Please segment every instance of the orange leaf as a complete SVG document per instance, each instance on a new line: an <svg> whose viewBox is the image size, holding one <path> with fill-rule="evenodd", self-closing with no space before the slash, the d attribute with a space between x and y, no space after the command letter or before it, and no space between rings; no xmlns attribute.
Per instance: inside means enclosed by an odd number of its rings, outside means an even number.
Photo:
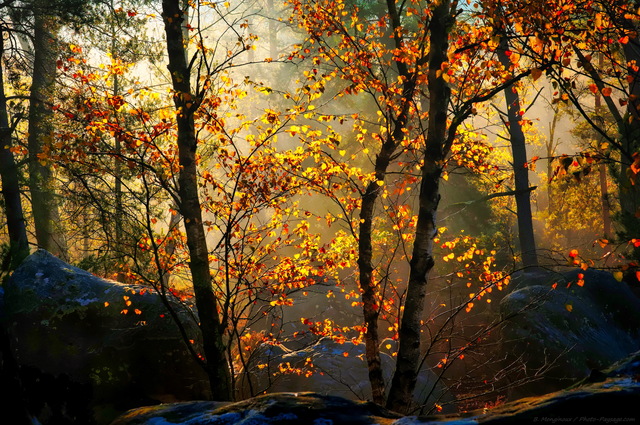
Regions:
<svg viewBox="0 0 640 425"><path fill-rule="evenodd" d="M542 70L538 69L539 68L535 68L531 70L531 74L533 81L535 81L539 79L542 74Z"/></svg>
<svg viewBox="0 0 640 425"><path fill-rule="evenodd" d="M640 154L637 152L632 155L632 156L634 160L632 164L630 165L630 169L632 170L634 174L638 174L640 171Z"/></svg>
<svg viewBox="0 0 640 425"><path fill-rule="evenodd" d="M613 90L609 87L604 87L601 91L602 95L608 97L611 95L612 91Z"/></svg>
<svg viewBox="0 0 640 425"><path fill-rule="evenodd" d="M592 84L589 85L589 87L590 91L594 94L598 93L598 90L597 85L592 83Z"/></svg>

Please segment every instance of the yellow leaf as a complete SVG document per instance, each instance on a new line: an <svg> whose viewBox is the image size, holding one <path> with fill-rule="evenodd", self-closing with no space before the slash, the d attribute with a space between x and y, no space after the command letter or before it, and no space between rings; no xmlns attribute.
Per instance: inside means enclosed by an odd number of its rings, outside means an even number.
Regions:
<svg viewBox="0 0 640 425"><path fill-rule="evenodd" d="M376 183L378 186L382 186L384 185L384 181L380 180L376 181Z"/></svg>
<svg viewBox="0 0 640 425"><path fill-rule="evenodd" d="M619 282L621 282L623 278L623 273L620 271L615 271L617 272L613 272L613 277Z"/></svg>
<svg viewBox="0 0 640 425"><path fill-rule="evenodd" d="M566 304L565 307L567 310L567 311L571 312L573 308L574 307L570 304Z"/></svg>

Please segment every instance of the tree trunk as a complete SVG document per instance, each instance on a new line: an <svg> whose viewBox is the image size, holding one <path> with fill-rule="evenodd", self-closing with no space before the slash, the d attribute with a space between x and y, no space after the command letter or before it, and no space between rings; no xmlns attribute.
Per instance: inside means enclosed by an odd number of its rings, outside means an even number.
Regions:
<svg viewBox="0 0 640 425"><path fill-rule="evenodd" d="M513 166L515 182L515 198L516 204L519 244L522 257L522 264L524 268L537 268L538 264L533 226L528 175L528 169L525 165L527 162L526 141L521 125L520 102L516 86L505 88L504 93L507 105L508 127L513 158ZM511 65L510 60L506 53L509 47L507 37L503 36L497 53L500 61L507 71Z"/></svg>
<svg viewBox="0 0 640 425"><path fill-rule="evenodd" d="M375 207L381 188L376 182L384 180L391 157L396 149L396 144L394 139L391 135L383 145L376 159L375 168L376 181L369 183L362 198L358 244L358 257L359 283L362 294L364 319L366 327L365 339L366 355L369 371L369 376L374 402L383 405L385 401L385 387L383 378L379 348L380 343L378 328L378 320L380 308L376 287L377 285L374 274L372 240L373 222Z"/></svg>
<svg viewBox="0 0 640 425"><path fill-rule="evenodd" d="M114 241L124 241L125 236L124 231L124 222L123 187L123 167L121 155L122 155L122 142L120 137L114 136L114 149L115 155L113 159L114 189L114 204L113 208L114 224ZM112 96L116 97L120 95L120 81L118 75L114 74L112 78ZM113 39L111 46L111 52L112 58L117 58L115 39L117 30L115 25L112 25L111 32ZM120 267L114 279L120 282L125 282L126 275ZM119 260L123 259L125 256L120 247L116 246L115 254ZM115 111L116 117L119 112Z"/></svg>
<svg viewBox="0 0 640 425"><path fill-rule="evenodd" d="M554 114L549 131L549 139L546 144L547 170L547 198L548 204L547 208L550 214L554 212L553 196L552 192L551 179L553 175L553 158L555 154L557 145L556 141L556 129L560 111L558 109L554 109Z"/></svg>
<svg viewBox="0 0 640 425"><path fill-rule="evenodd" d="M612 237L612 231L611 208L609 197L607 178L607 165L601 162L598 167L599 175L599 182L601 194L603 227L602 235L604 239L608 239ZM595 94L595 110L597 115L598 114L602 107L602 98L599 92ZM604 62L602 53L599 56L599 67L602 68ZM600 118L601 123L604 127L604 119L598 115L596 119Z"/></svg>
<svg viewBox="0 0 640 425"><path fill-rule="evenodd" d="M4 44L0 41L0 181L2 185L2 194L5 207L6 220L9 237L9 255L2 267L2 271L13 270L28 256L29 250L25 222L22 209L18 173L18 169L11 151L12 143L12 134L8 119L7 104L4 88L4 75L2 66L4 57ZM15 416L15 424L32 424L19 375L19 370L10 346L10 338L3 324L0 324L0 381L7 390L0 401L0 407L4 412L13 411ZM0 26L0 40L4 40L4 32Z"/></svg>
<svg viewBox="0 0 640 425"><path fill-rule="evenodd" d="M634 237L638 230L638 222L637 215L640 199L640 184L633 184L631 165L634 161L634 153L640 148L636 139L640 134L640 117L637 109L640 105L640 74L631 67L628 74L634 77L627 90L631 95L629 99L627 114L628 118L622 115L613 99L609 96L603 97L598 93L595 98L596 113L604 101L616 124L620 139L620 168L614 171L619 191L618 196L621 209L618 221L622 226L621 237L626 238ZM611 226L610 207L611 202L606 185L606 171L601 165L600 170L600 178L603 206L604 233L612 232ZM579 49L575 49L578 59L584 64L584 68L601 92L605 86L600 71L593 66ZM624 52L627 60L640 61L640 53L633 48L625 47ZM604 120L597 115L591 126L605 132ZM603 55L599 55L599 69L603 66ZM637 45L640 41L640 37L628 42Z"/></svg>
<svg viewBox="0 0 640 425"><path fill-rule="evenodd" d="M375 180L367 186L363 195L360 216L360 224L358 234L358 258L359 284L362 294L364 321L367 329L365 335L366 356L369 372L369 379L372 390L373 401L381 405L385 405L385 385L382 372L378 321L380 310L380 303L376 280L374 275L372 237L375 208L382 187L377 183L385 180L391 160L404 137L409 117L410 106L416 91L415 76L411 75L410 70L404 62L396 61L397 73L404 78L403 88L400 108L391 124L393 128L378 152L375 163ZM398 30L391 31L396 47L400 48L402 44L400 31L401 21L394 1L387 0L387 9L391 23L391 27Z"/></svg>
<svg viewBox="0 0 640 425"><path fill-rule="evenodd" d="M444 162L445 142L447 138L447 120L450 89L442 77L438 75L442 65L447 60L448 38L452 18L449 0L442 0L434 9L430 27L430 51L428 76L429 92L429 114L428 129L419 199L419 208L415 239L410 264L410 274L399 332L399 347L396 367L386 408L403 413L408 413L412 403L421 356L421 327L429 273L434 266L433 251L433 239L437 233L436 214L440 198L439 184Z"/></svg>
<svg viewBox="0 0 640 425"><path fill-rule="evenodd" d="M631 167L640 154L640 74L634 64L640 63L640 51L639 47L640 37L635 37L623 46L624 57L629 65L628 69L629 75L634 77L629 86L629 101L627 107L628 119L625 119L625 130L622 136L621 168L620 173L619 192L621 211L621 221L627 237L636 237L639 229L638 215L640 211L640 178Z"/></svg>
<svg viewBox="0 0 640 425"><path fill-rule="evenodd" d="M225 347L222 336L223 332L218 314L218 306L212 286L212 279L210 271L207 244L198 192L196 151L197 143L194 126L194 113L199 105L191 92L190 71L186 61L182 25L184 14L180 7L180 0L163 0L162 5L170 72L174 91L174 101L177 113L176 117L178 130L177 141L181 169L178 182L179 209L184 221L190 258L190 268L198 312L209 379L214 400L230 400L231 396L229 365L225 355Z"/></svg>
<svg viewBox="0 0 640 425"><path fill-rule="evenodd" d="M270 58L274 61L278 59L278 48L277 27L276 18L273 14L276 12L275 7L274 0L267 0L267 12L269 13L268 20L268 32L269 52Z"/></svg>
<svg viewBox="0 0 640 425"><path fill-rule="evenodd" d="M29 152L29 184L31 195L33 218L38 246L63 259L67 260L67 250L66 241L59 227L60 219L55 192L53 174L47 155L52 144L53 134L53 111L50 106L55 84L56 66L56 34L59 26L55 18L45 15L38 4L34 10L34 58L31 91L30 95L28 148Z"/></svg>
<svg viewBox="0 0 640 425"><path fill-rule="evenodd" d="M7 103L4 88L4 75L1 61L0 64L0 175L2 186L2 192L6 215L7 228L9 236L9 247L8 270L14 270L29 253L29 249L26 228L26 223L24 218L20 194L18 167L15 162L11 148L13 144L7 109ZM0 60L4 57L4 46L0 42ZM3 40L4 32L0 29L0 40Z"/></svg>

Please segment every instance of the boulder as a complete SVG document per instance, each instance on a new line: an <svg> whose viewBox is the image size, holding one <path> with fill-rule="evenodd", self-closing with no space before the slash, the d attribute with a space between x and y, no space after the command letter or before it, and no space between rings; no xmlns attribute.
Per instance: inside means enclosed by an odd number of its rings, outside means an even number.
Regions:
<svg viewBox="0 0 640 425"><path fill-rule="evenodd" d="M206 375L188 351L179 331L158 294L148 287L122 284L101 278L61 261L45 251L40 250L29 256L4 285L3 310L1 317L8 333L12 352L19 366L20 376L30 409L43 424L62 424L71 423L94 424L108 423L120 413L133 407L155 403L209 398L210 393ZM198 329L191 311L177 302L168 300L184 324L190 339L197 341Z"/></svg>
<svg viewBox="0 0 640 425"><path fill-rule="evenodd" d="M145 408L136 409L126 413L110 425L158 425L162 424L217 425L268 425L272 424L295 425L369 425L381 422L380 418L388 422L401 417L372 403L356 402L341 397L305 392L300 393L278 393L264 395L219 407L208 408L200 403L181 403L159 406L151 409Z"/></svg>
<svg viewBox="0 0 640 425"><path fill-rule="evenodd" d="M404 417L384 409L370 402L356 402L333 396L310 393L279 393L263 395L247 400L222 406L198 402L173 404L132 410L117 419L111 425L158 425L162 424L217 425L363 425L368 424L403 425L471 425L480 423L484 425L516 425L534 423L634 423L637 418L637 404L640 399L640 352L602 372L596 383L586 380L574 388L541 396L522 399L492 408L452 415L436 415L423 417L409 416Z"/></svg>
<svg viewBox="0 0 640 425"><path fill-rule="evenodd" d="M521 374L513 379L536 377L536 381L517 390L513 395L518 397L558 390L590 375L593 370L600 369L640 349L640 301L624 282L618 282L609 272L590 270L575 270L562 274L551 274L522 286L505 297L500 304L501 316L506 319L501 336L504 352L508 354L508 363L517 362L521 367ZM579 285L578 273L583 275L584 286Z"/></svg>
<svg viewBox="0 0 640 425"><path fill-rule="evenodd" d="M238 378L238 398L241 399L264 393L310 391L320 394L338 396L353 400L372 400L372 393L368 377L368 368L365 356L365 345L348 341L339 343L328 337L324 337L314 344L302 349L289 350L282 345L262 344L256 349L248 365L247 372L241 372ZM437 403L446 407L449 411L453 410L452 397L433 371L422 368L414 393L414 399L418 405L427 404L427 411ZM381 353L383 375L388 389L395 367L395 360L387 354Z"/></svg>

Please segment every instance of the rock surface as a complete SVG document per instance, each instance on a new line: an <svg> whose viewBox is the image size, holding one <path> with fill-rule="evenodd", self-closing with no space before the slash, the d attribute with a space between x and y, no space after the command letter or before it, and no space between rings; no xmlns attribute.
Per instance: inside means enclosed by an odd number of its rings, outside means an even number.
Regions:
<svg viewBox="0 0 640 425"><path fill-rule="evenodd" d="M241 373L239 377L239 399L247 398L257 394L265 393L304 391L313 391L320 394L338 396L353 400L372 400L372 393L368 378L368 368L365 357L365 346L347 341L341 344L326 336L314 344L303 349L291 351L280 345L263 344L259 346L248 367L249 373ZM453 410L451 396L443 385L439 384L437 374L423 368L419 376L414 393L414 399L417 403L431 405L437 403ZM390 384L395 365L394 359L387 354L381 353L383 376L386 383Z"/></svg>
<svg viewBox="0 0 640 425"><path fill-rule="evenodd" d="M132 410L116 420L112 425L170 425L174 424L203 425L354 425L377 424L383 425L476 424L498 425L540 423L636 423L638 416L638 403L640 399L640 352L602 373L596 382L585 381L575 388L542 396L527 398L504 404L493 409L476 411L458 415L440 415L425 417L401 416L370 403L350 401L339 397L309 393L282 393L270 394L223 406L198 402L173 404Z"/></svg>
<svg viewBox="0 0 640 425"><path fill-rule="evenodd" d="M2 318L10 337L11 348L19 366L21 379L31 411L44 424L60 425L70 423L95 424L108 423L119 414L133 407L155 403L209 398L209 388L206 376L186 349L186 345L158 295L143 286L127 285L99 278L60 260L45 251L37 251L25 260L4 286L4 293ZM184 307L172 302L191 336L195 341L197 327Z"/></svg>
<svg viewBox="0 0 640 425"><path fill-rule="evenodd" d="M208 408L199 402L175 404L155 407L150 410L146 408L136 409L125 414L112 423L112 425L161 425L178 424L201 425L229 425L233 424L252 425L284 424L327 425L347 424L352 425L366 425L382 421L388 423L401 417L385 410L372 403L356 402L335 396L307 393L279 393L264 395L219 407Z"/></svg>
<svg viewBox="0 0 640 425"><path fill-rule="evenodd" d="M521 390L517 395L521 396L529 394L546 392L563 388L578 380L589 376L593 370L600 369L640 349L640 301L623 282L617 282L610 273L590 269L586 271L576 270L560 275L548 274L545 278L538 275L504 298L499 305L503 318L510 318L504 326L501 338L505 352L510 354L509 362L520 361L528 370L529 376L541 368L547 368L542 379ZM583 274L584 286L578 285L578 274ZM556 282L556 288L551 287Z"/></svg>

